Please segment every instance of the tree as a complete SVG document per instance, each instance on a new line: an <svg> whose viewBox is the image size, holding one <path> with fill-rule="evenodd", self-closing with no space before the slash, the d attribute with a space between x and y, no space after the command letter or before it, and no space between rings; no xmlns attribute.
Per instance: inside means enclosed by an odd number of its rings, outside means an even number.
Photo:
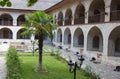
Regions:
<svg viewBox="0 0 120 79"><path fill-rule="evenodd" d="M0 6L5 7L3 6L7 6L9 7L13 4L8 0L0 0Z"/></svg>
<svg viewBox="0 0 120 79"><path fill-rule="evenodd" d="M38 37L38 43L39 57L39 65L40 69L44 68L42 66L42 59L43 47L43 43L44 37L47 37L48 36L52 38L53 37L52 32L53 28L54 30L56 26L53 22L52 24L53 19L52 16L51 16L47 14L43 11L36 11L36 12L26 15L25 17L28 22L28 24L24 24L23 27L27 30L23 33L28 35L31 34L29 35L34 34L35 36L35 33Z"/></svg>
<svg viewBox="0 0 120 79"><path fill-rule="evenodd" d="M0 0L0 6L5 7L3 6L11 7L12 6L12 2L9 0ZM38 0L27 0L27 6L29 7L34 5Z"/></svg>
<svg viewBox="0 0 120 79"><path fill-rule="evenodd" d="M32 6L39 0L28 0L27 5L28 6Z"/></svg>

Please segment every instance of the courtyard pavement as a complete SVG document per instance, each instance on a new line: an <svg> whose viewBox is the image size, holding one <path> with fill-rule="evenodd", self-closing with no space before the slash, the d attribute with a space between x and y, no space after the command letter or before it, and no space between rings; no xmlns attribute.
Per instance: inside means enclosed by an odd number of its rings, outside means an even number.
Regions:
<svg viewBox="0 0 120 79"><path fill-rule="evenodd" d="M94 71L98 74L100 75L101 79L120 79L120 72L114 71L115 67L113 67L113 66L101 63L102 64L96 64L90 61L90 58L84 56L85 60L83 63L82 67L85 68L85 66L91 66L93 71ZM63 50L59 50L61 51L61 56L67 60L72 59L73 62L78 61L78 59L77 55L74 54L76 53L70 52L69 52L65 50L61 49Z"/></svg>
<svg viewBox="0 0 120 79"><path fill-rule="evenodd" d="M6 77L6 70L5 61L5 57L1 56L0 57L0 79L5 79Z"/></svg>

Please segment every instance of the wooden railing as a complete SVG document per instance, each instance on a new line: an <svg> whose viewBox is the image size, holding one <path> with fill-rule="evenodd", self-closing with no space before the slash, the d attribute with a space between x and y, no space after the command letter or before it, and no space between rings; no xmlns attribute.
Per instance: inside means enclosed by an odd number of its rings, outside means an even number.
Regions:
<svg viewBox="0 0 120 79"><path fill-rule="evenodd" d="M26 24L28 22L24 21L18 21L17 24L17 26L21 26L22 24Z"/></svg>
<svg viewBox="0 0 120 79"><path fill-rule="evenodd" d="M98 15L93 15L88 17L89 19L88 18L88 23L95 23L104 22L105 14L96 14Z"/></svg>
<svg viewBox="0 0 120 79"><path fill-rule="evenodd" d="M78 17L80 18L75 18L74 20L74 24L84 24L85 22L85 17Z"/></svg>
<svg viewBox="0 0 120 79"><path fill-rule="evenodd" d="M72 20L70 19L66 19L65 21L65 25L71 25L72 24Z"/></svg>
<svg viewBox="0 0 120 79"><path fill-rule="evenodd" d="M58 25L61 26L63 25L63 21L58 21Z"/></svg>
<svg viewBox="0 0 120 79"><path fill-rule="evenodd" d="M13 25L13 21L11 20L0 20L0 25L4 25L2 26L6 25L4 26L9 26Z"/></svg>
<svg viewBox="0 0 120 79"><path fill-rule="evenodd" d="M120 20L120 10L115 10L117 11L111 11L110 16L110 21L116 21Z"/></svg>

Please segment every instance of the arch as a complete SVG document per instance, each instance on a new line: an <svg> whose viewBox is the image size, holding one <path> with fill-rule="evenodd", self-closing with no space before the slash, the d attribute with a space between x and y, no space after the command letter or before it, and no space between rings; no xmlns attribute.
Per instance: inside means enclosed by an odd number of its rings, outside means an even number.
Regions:
<svg viewBox="0 0 120 79"><path fill-rule="evenodd" d="M59 12L58 17L58 25L61 26L63 25L63 13L61 12Z"/></svg>
<svg viewBox="0 0 120 79"><path fill-rule="evenodd" d="M13 37L13 35L12 31L8 28L4 28L0 29L0 39L12 39Z"/></svg>
<svg viewBox="0 0 120 79"><path fill-rule="evenodd" d="M120 52L120 38L117 38L115 41L115 52Z"/></svg>
<svg viewBox="0 0 120 79"><path fill-rule="evenodd" d="M77 28L74 33L73 40L73 46L76 47L83 47L84 45L84 37L83 32L81 28Z"/></svg>
<svg viewBox="0 0 120 79"><path fill-rule="evenodd" d="M96 27L93 27L89 30L87 38L87 50L92 51L97 51L102 52L103 50L103 36L101 31L98 27L94 26Z"/></svg>
<svg viewBox="0 0 120 79"><path fill-rule="evenodd" d="M111 31L111 32L109 36L108 43L108 56L120 56L120 26L119 26L115 28Z"/></svg>
<svg viewBox="0 0 120 79"><path fill-rule="evenodd" d="M25 18L25 15L20 15L17 19L17 26L21 26L19 25L24 24L27 22Z"/></svg>
<svg viewBox="0 0 120 79"><path fill-rule="evenodd" d="M62 30L60 29L58 29L57 34L57 42L62 43Z"/></svg>
<svg viewBox="0 0 120 79"><path fill-rule="evenodd" d="M69 28L66 28L64 32L64 44L70 45L71 43L71 32Z"/></svg>
<svg viewBox="0 0 120 79"><path fill-rule="evenodd" d="M120 0L112 0L111 3L110 10L111 8L110 12L111 10L110 15L110 21L115 21L120 20Z"/></svg>
<svg viewBox="0 0 120 79"><path fill-rule="evenodd" d="M5 14L0 15L0 25L5 25L6 26L13 25L13 19L11 15L5 13Z"/></svg>
<svg viewBox="0 0 120 79"><path fill-rule="evenodd" d="M74 24L83 24L85 21L85 9L83 5L81 4L79 4L76 8L74 16L75 17L74 22Z"/></svg>
<svg viewBox="0 0 120 79"><path fill-rule="evenodd" d="M72 10L70 8L66 10L65 17L65 25L71 25L72 23Z"/></svg>
<svg viewBox="0 0 120 79"><path fill-rule="evenodd" d="M91 47L95 48L99 48L99 44L100 40L98 36L94 36L93 39L93 46Z"/></svg>
<svg viewBox="0 0 120 79"><path fill-rule="evenodd" d="M17 35L17 39L30 39L30 36L24 35L21 34L26 30L24 28L20 28L22 29L18 30Z"/></svg>
<svg viewBox="0 0 120 79"><path fill-rule="evenodd" d="M93 1L90 6L89 9L89 15L88 19L89 17L88 22L90 23L103 22L104 22L105 16L105 5L104 0L93 0Z"/></svg>

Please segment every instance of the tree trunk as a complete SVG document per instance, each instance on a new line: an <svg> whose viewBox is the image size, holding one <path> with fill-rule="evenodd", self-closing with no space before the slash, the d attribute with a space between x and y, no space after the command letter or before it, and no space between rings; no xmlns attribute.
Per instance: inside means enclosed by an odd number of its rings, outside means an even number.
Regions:
<svg viewBox="0 0 120 79"><path fill-rule="evenodd" d="M42 50L43 46L43 35L42 34L40 35L39 36L38 44L39 43L38 45L39 49L39 66L41 70L42 68L42 52L43 48Z"/></svg>

